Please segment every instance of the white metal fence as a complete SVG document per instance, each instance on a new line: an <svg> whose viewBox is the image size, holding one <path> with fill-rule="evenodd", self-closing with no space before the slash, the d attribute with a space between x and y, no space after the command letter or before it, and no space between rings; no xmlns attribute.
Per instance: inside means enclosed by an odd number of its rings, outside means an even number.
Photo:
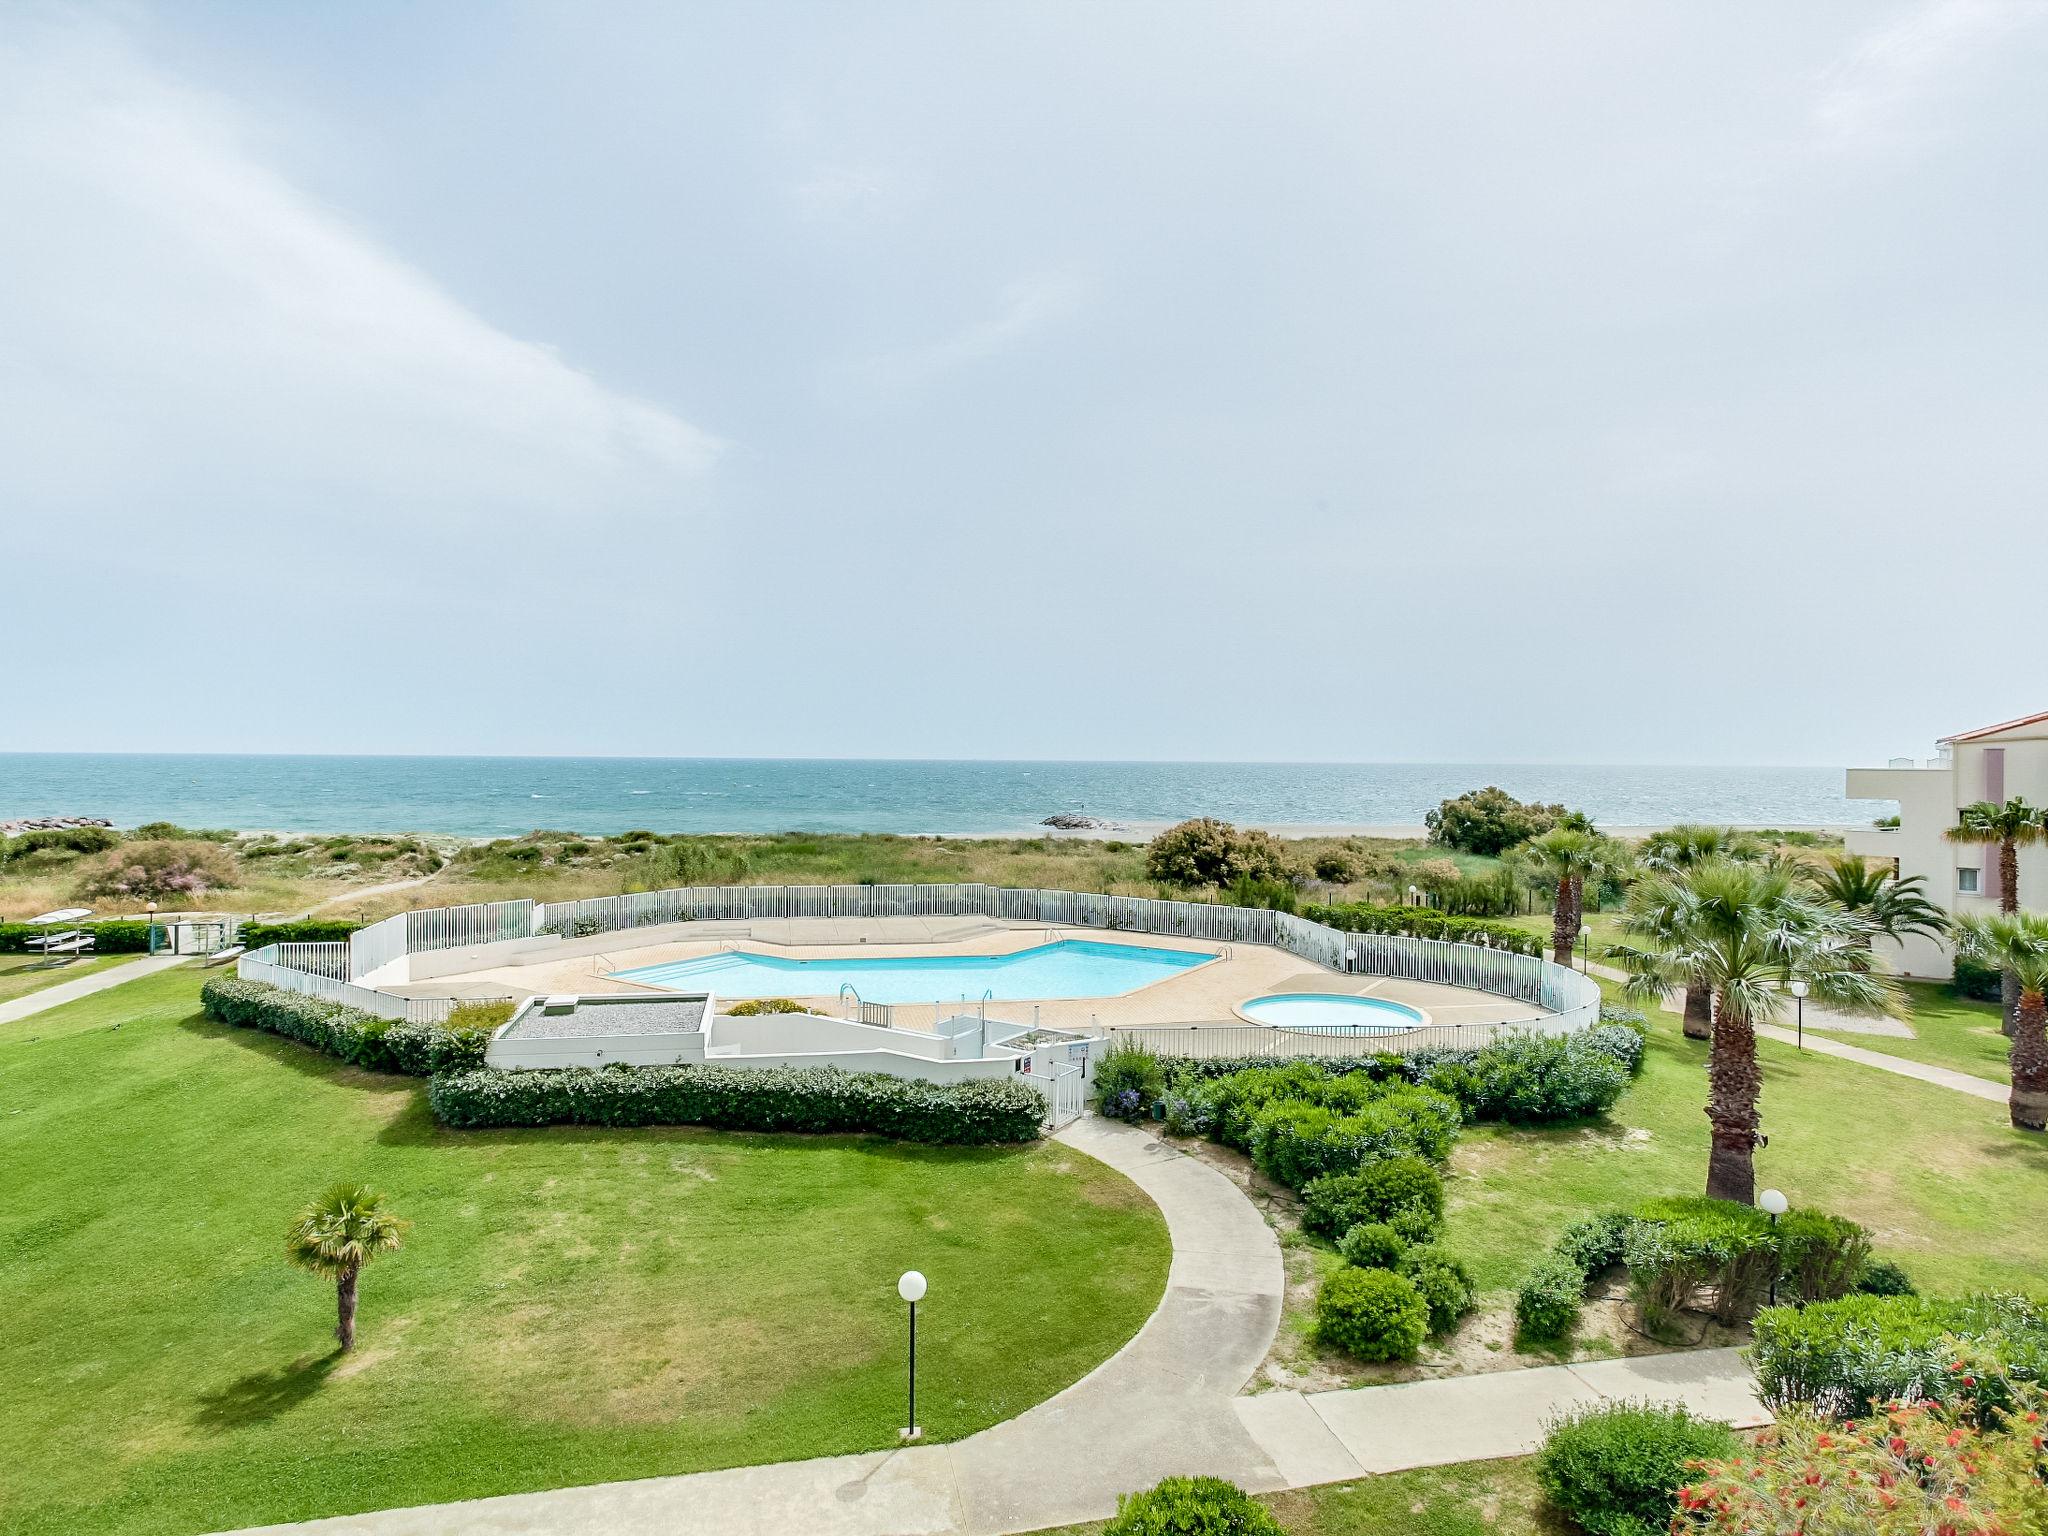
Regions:
<svg viewBox="0 0 2048 1536"><path fill-rule="evenodd" d="M1490 1024L1432 1025L1382 1034L1341 1034L1246 1025L1197 1024L1119 1027L1108 1032L1110 1041L1140 1044L1159 1055L1192 1058L1354 1058L1384 1053L1401 1054L1479 1048L1498 1034L1526 1026Z"/></svg>
<svg viewBox="0 0 2048 1536"><path fill-rule="evenodd" d="M420 910L404 913L406 953L415 953L472 946L530 937L534 932L535 903L529 899Z"/></svg>
<svg viewBox="0 0 2048 1536"><path fill-rule="evenodd" d="M416 1022L436 1022L445 1019L455 1005L452 998L407 998L280 962L279 951L290 946L272 945L241 956L237 962L237 975L242 979L264 982L298 993L316 996L386 1018Z"/></svg>

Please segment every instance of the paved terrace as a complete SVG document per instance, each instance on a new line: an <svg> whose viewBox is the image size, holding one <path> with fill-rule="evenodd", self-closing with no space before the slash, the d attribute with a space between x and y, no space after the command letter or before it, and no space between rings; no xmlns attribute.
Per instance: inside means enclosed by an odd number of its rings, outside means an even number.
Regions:
<svg viewBox="0 0 2048 1536"><path fill-rule="evenodd" d="M1469 989L1400 979L1338 975L1273 946L958 917L860 919L781 919L692 923L690 940L634 946L631 929L616 934L617 946L601 954L469 972L387 990L417 996L489 996L662 990L614 978L609 972L689 959L734 948L807 960L941 954L988 955L1011 953L1062 937L1208 952L1219 958L1119 997L1039 1001L1039 1021L1047 1026L1109 1029L1178 1024L1242 1024L1234 1005L1266 993L1295 991L1377 996L1423 1009L1439 1025L1519 1023L1542 1017L1540 1008ZM991 1017L1024 1022L1032 1002L1002 1001L989 1004ZM928 1026L933 1009L904 1004L896 1015L906 1027ZM803 998L826 1012L837 1012L837 996ZM939 997L943 1013L957 1013L959 1000Z"/></svg>

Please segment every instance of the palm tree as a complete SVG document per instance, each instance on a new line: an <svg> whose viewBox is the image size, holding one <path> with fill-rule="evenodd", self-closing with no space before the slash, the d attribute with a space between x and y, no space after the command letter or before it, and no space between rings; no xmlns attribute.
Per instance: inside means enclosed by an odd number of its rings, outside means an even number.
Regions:
<svg viewBox="0 0 2048 1536"><path fill-rule="evenodd" d="M2048 914L2021 912L2008 915L1977 915L1958 919L1956 926L1958 952L1998 965L2017 982L2017 1012L2009 1050L2011 1088L2009 1103L2010 1122L2017 1128L2038 1132L2048 1128L2048 1039L2044 1039L2044 1020L2048 1020Z"/></svg>
<svg viewBox="0 0 2048 1536"><path fill-rule="evenodd" d="M1765 857L1765 845L1753 835L1727 827L1698 824L1681 824L1647 835L1637 848L1637 859L1647 870L1677 875L1715 859L1745 861ZM1702 1041L1712 1039L1712 991L1704 982L1688 982L1684 988L1682 1027L1685 1037Z"/></svg>
<svg viewBox="0 0 2048 1536"><path fill-rule="evenodd" d="M358 1279L362 1268L377 1257L399 1249L406 1224L382 1208L382 1195L362 1184L338 1183L302 1212L286 1233L286 1256L291 1263L323 1278L333 1278L337 1289L337 1339L342 1353L354 1345Z"/></svg>
<svg viewBox="0 0 2048 1536"><path fill-rule="evenodd" d="M1701 983L1711 988L1714 1010L1708 1072L1711 1143L1706 1195L1750 1203L1754 1194L1753 1150L1760 1143L1762 1078L1756 1050L1755 1025L1776 1018L1791 980L1804 980L1816 998L1842 1009L1884 1012L1897 1007L1897 984L1870 969L1866 921L1816 896L1788 869L1715 859L1683 875L1658 875L1639 882L1623 925L1641 942L1610 949L1628 970L1631 995L1655 996L1671 985Z"/></svg>
<svg viewBox="0 0 2048 1536"><path fill-rule="evenodd" d="M1926 896L1924 876L1899 876L1889 864L1844 853L1828 855L1823 868L1808 870L1807 879L1821 896L1870 923L1871 937L1881 936L1897 941L1912 933L1939 939L1948 929L1947 915Z"/></svg>
<svg viewBox="0 0 2048 1536"><path fill-rule="evenodd" d="M1584 881L1589 877L1600 879L1623 864L1619 848L1612 840L1583 828L1559 826L1531 840L1515 851L1518 861L1553 887L1553 960L1560 965L1569 965L1581 923Z"/></svg>
<svg viewBox="0 0 2048 1536"><path fill-rule="evenodd" d="M1975 845L1998 844L1999 856L2001 913L2009 916L2018 913L2018 849L2038 844L2048 839L2048 814L2015 795L2002 804L1982 800L1959 809L1957 825L1946 830L1945 835L1950 842ZM2002 969L2003 1032L2012 1037L2016 1026L2019 985L2015 971Z"/></svg>

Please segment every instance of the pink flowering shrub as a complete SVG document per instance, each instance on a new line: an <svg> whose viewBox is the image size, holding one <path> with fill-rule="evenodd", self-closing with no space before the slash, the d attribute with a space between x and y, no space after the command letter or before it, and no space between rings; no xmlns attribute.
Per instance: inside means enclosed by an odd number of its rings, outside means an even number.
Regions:
<svg viewBox="0 0 2048 1536"><path fill-rule="evenodd" d="M119 897L137 900L182 900L237 883L238 865L233 853L215 843L185 840L152 840L123 844L95 861L81 888L81 894L92 897Z"/></svg>

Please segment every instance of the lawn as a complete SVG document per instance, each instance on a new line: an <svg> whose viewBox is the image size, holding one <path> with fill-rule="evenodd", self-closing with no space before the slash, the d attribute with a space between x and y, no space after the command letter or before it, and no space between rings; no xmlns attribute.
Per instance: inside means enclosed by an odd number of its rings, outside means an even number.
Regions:
<svg viewBox="0 0 2048 1536"><path fill-rule="evenodd" d="M2048 1196L2048 1138L2011 1130L2002 1105L1762 1040L1764 1129L1771 1142L1756 1155L1759 1185L1778 1185L1797 1203L1849 1215L1871 1229L1878 1252L1904 1264L1924 1290L1951 1291L1975 1287L2039 1288L2048 1269L2048 1228L2015 1214L2040 1210ZM1447 1241L1468 1258L1483 1289L1512 1286L1572 1217L1661 1195L1703 1193L1707 1155L1705 1043L1684 1040L1675 1014L1652 1012L1645 1072L1601 1125L1540 1131L1485 1124L1468 1128L1454 1153Z"/></svg>
<svg viewBox="0 0 2048 1536"><path fill-rule="evenodd" d="M81 978L100 970L139 958L133 954L85 955L54 963L39 953L29 954L0 953L0 1002L6 1002L64 982Z"/></svg>
<svg viewBox="0 0 2048 1536"><path fill-rule="evenodd" d="M1259 1497L1290 1536L1564 1536L1575 1527L1548 1508L1536 1479L1533 1459L1523 1458L1412 1470ZM1104 1528L1100 1521L1042 1533L1038 1536L1093 1536Z"/></svg>
<svg viewBox="0 0 2048 1536"><path fill-rule="evenodd" d="M1809 1017L1809 1031L1877 1052L1941 1066L1998 1082L2009 1082L2009 1042L2001 1031L2000 1006L1957 997L1945 983L1905 982L1911 1011L1907 1021L1916 1034L1912 1039L1813 1029Z"/></svg>
<svg viewBox="0 0 2048 1536"><path fill-rule="evenodd" d="M1024 1149L932 1149L864 1139L745 1136L690 1130L445 1133L429 1120L418 1083L356 1072L280 1039L216 1026L197 1015L198 974L180 968L29 1019L0 1032L0 1162L9 1172L0 1219L0 1301L8 1363L0 1378L0 1527L12 1533L181 1532L890 1446L902 1419L904 1316L893 1282L909 1266L931 1278L920 1316L920 1418L933 1437L955 1437L1012 1416L1087 1372L1135 1331L1160 1297L1170 1252L1160 1215L1123 1177L1055 1143ZM367 1180L413 1223L404 1249L366 1272L358 1352L332 1355L333 1289L282 1262L282 1230L299 1205L333 1179Z"/></svg>

